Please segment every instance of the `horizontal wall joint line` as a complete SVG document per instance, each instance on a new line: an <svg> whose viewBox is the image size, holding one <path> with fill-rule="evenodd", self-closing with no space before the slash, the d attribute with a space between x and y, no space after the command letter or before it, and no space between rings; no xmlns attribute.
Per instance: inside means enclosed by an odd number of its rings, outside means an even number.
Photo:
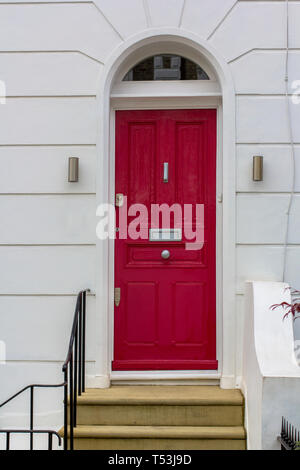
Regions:
<svg viewBox="0 0 300 470"><path fill-rule="evenodd" d="M16 1L6 2L0 2L0 6L5 5L42 5L63 4L67 5L78 4L93 4L95 3L91 0L74 0L70 1L58 0L47 1L47 0L44 1L40 0L35 2L31 1L25 1L23 2L15 0Z"/></svg>
<svg viewBox="0 0 300 470"><path fill-rule="evenodd" d="M287 96L284 92L280 93L265 93L249 92L247 93L236 93L236 96L239 97L251 97L249 98L264 97L269 98L276 97L280 97L284 98ZM293 97L294 95L294 93L289 93L288 95L289 97Z"/></svg>
<svg viewBox="0 0 300 470"><path fill-rule="evenodd" d="M97 194L94 192L81 192L83 193L77 192L68 192L60 193L62 192L39 193L16 193L13 192L9 193L0 193L0 197L3 196L15 196L19 197L26 196L94 196Z"/></svg>
<svg viewBox="0 0 300 470"><path fill-rule="evenodd" d="M78 292L74 293L60 293L62 294L53 293L49 294L45 293L0 293L0 297L76 297L78 296ZM96 297L96 294L95 294L91 292L85 294L88 296L91 297Z"/></svg>
<svg viewBox="0 0 300 470"><path fill-rule="evenodd" d="M286 191L258 191L260 190L254 191L246 191L240 190L236 191L236 195L251 195L257 196L257 197L266 195L275 196L279 195L286 196L290 196L290 190L287 189ZM296 191L292 194L299 195L300 195L300 191Z"/></svg>
<svg viewBox="0 0 300 470"><path fill-rule="evenodd" d="M236 61L237 61L245 56L254 52L286 52L286 47L281 47L279 48L252 48L242 53L234 58L230 59L227 63L230 64ZM290 46L289 51L295 52L300 51L300 48L295 48L291 47ZM272 1L274 0L270 0L268 1ZM253 0L249 0L251 1Z"/></svg>
<svg viewBox="0 0 300 470"><path fill-rule="evenodd" d="M45 363L50 364L48 363L57 364L62 364L64 363L64 359L58 360L50 360L26 359L7 359L6 358L5 363ZM92 360L86 360L86 363L89 364L95 364L96 360L96 359Z"/></svg>
<svg viewBox="0 0 300 470"><path fill-rule="evenodd" d="M96 143L90 143L71 144L73 143L59 144L55 143L51 144L42 144L38 143L36 144L32 143L28 144L23 143L19 144L11 143L12 144L5 143L7 144L1 144L0 142L0 147L96 147Z"/></svg>
<svg viewBox="0 0 300 470"><path fill-rule="evenodd" d="M69 95L59 94L53 95L9 95L1 96L0 94L0 99L52 99L58 99L63 98L72 99L76 99L80 98L85 99L96 99L96 94L75 94Z"/></svg>
<svg viewBox="0 0 300 470"><path fill-rule="evenodd" d="M246 242L240 243L242 242L236 242L236 246L255 247L269 247L280 248L284 248L285 245L284 242L280 243L254 243ZM288 243L287 246L291 248L300 248L300 242L298 243Z"/></svg>
<svg viewBox="0 0 300 470"><path fill-rule="evenodd" d="M42 54L51 53L49 54L56 53L73 53L80 54L98 63L99 64L104 65L104 62L82 51L78 50L72 50L74 49L70 50L0 50L0 54L17 54L21 53L28 54Z"/></svg>
<svg viewBox="0 0 300 470"><path fill-rule="evenodd" d="M249 145L256 146L282 146L282 145L286 146L290 146L293 145L289 142L242 142L238 141L237 143L236 141L236 145L246 145L251 146ZM295 142L294 145L300 145L300 142Z"/></svg>
<svg viewBox="0 0 300 470"><path fill-rule="evenodd" d="M83 247L96 246L96 243L46 243L42 244L36 243L28 244L30 243L16 243L12 244L12 243L9 244L0 242L0 249L6 247Z"/></svg>

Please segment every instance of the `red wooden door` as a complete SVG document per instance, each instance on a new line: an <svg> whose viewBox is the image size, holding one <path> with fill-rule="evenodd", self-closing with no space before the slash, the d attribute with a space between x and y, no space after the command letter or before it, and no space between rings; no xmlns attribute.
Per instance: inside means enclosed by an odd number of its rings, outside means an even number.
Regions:
<svg viewBox="0 0 300 470"><path fill-rule="evenodd" d="M116 193L127 197L128 209L133 204L143 204L151 214L152 204L203 204L205 220L204 245L201 250L187 250L184 232L181 240L153 241L146 239L124 239L118 230L115 245L115 287L120 288L120 303L115 307L114 328L114 351L113 370L217 370L216 349L216 137L216 110L174 110L120 111L116 112ZM116 209L116 224L120 226L120 210L127 211L124 207ZM169 259L162 258L162 250L169 250ZM149 234L148 228L154 227L150 220L143 233ZM135 217L128 216L128 225ZM171 217L171 227L174 228L174 218ZM160 218L158 227L164 227ZM192 227L197 222L193 216Z"/></svg>

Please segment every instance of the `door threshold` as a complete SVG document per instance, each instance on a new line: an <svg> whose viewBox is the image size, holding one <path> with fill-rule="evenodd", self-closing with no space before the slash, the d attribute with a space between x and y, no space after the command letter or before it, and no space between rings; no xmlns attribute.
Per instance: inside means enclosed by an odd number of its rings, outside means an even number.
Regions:
<svg viewBox="0 0 300 470"><path fill-rule="evenodd" d="M117 371L111 372L111 382L115 385L193 385L219 385L221 374L215 371L140 371Z"/></svg>
<svg viewBox="0 0 300 470"><path fill-rule="evenodd" d="M212 379L188 380L187 379L183 380L150 380L152 379L146 380L113 380L112 378L111 384L114 386L119 386L142 385L140 386L146 385L173 386L218 386L219 386L221 380L217 379L213 380Z"/></svg>

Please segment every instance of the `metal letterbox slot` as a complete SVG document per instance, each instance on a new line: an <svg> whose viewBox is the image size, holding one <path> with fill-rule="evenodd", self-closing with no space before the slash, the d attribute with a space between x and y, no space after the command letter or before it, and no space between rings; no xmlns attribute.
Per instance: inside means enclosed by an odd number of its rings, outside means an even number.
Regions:
<svg viewBox="0 0 300 470"><path fill-rule="evenodd" d="M170 242L174 241L174 242L178 241L182 241L182 229L180 228L177 228L173 229L150 229L149 232L149 241L170 241Z"/></svg>

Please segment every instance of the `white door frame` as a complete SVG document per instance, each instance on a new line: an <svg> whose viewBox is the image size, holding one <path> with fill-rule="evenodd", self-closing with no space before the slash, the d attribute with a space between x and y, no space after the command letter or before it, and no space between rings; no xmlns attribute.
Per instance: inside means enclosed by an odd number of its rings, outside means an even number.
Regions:
<svg viewBox="0 0 300 470"><path fill-rule="evenodd" d="M111 102L110 125L110 153L109 202L113 204L115 196L115 116L116 110L178 109L217 109L217 200L220 200L220 194L222 194L222 181L218 176L218 171L221 166L222 160L221 146L219 145L222 128L222 102L220 97L208 97L190 96L187 98L168 96L157 98L152 97L150 98L133 97L119 98L112 98ZM126 380L134 380L138 381L153 380L171 380L220 379L222 367L222 282L221 274L222 272L222 263L217 263L216 268L217 289L216 290L217 295L216 304L217 308L216 315L217 325L216 336L218 366L218 370L192 371L116 371L110 371L111 380L117 381ZM110 365L113 358L113 351L114 337L113 333L114 311L113 293L114 285L114 240L109 243L109 318L110 341L109 342L109 359ZM221 234L222 220L222 202L217 203L216 258L221 260L222 256L222 238Z"/></svg>
<svg viewBox="0 0 300 470"><path fill-rule="evenodd" d="M223 234L217 242L217 259L222 259L221 269L217 270L217 285L221 294L218 299L218 320L217 339L220 368L218 372L209 373L183 371L178 373L165 371L155 372L157 378L188 379L215 377L220 377L222 387L229 388L236 386L235 372L235 227L235 97L230 73L227 65L212 51L210 47L195 35L176 29L164 30L164 34L161 30L147 31L129 39L117 49L104 67L98 94L99 123L97 168L96 173L96 194L97 204L114 200L114 126L114 113L116 109L148 109L193 107L198 108L214 107L218 109L218 200L222 202L222 210L218 209L219 232ZM191 57L195 54L200 54L215 73L220 83L222 92L208 89L198 91L197 96L191 90L179 94L174 92L158 99L153 93L147 96L139 88L139 96L134 96L130 93L117 96L112 93L112 86L125 63L130 59L134 62L136 54L154 45L158 46L164 43L171 43L188 51L180 54ZM141 380L154 379L154 373L111 373L112 345L113 291L113 265L114 241L97 241L96 271L97 355L95 376L91 386L108 387L111 379L120 378L126 380L137 378ZM222 123L222 112L226 117ZM219 98L222 93L222 106Z"/></svg>

